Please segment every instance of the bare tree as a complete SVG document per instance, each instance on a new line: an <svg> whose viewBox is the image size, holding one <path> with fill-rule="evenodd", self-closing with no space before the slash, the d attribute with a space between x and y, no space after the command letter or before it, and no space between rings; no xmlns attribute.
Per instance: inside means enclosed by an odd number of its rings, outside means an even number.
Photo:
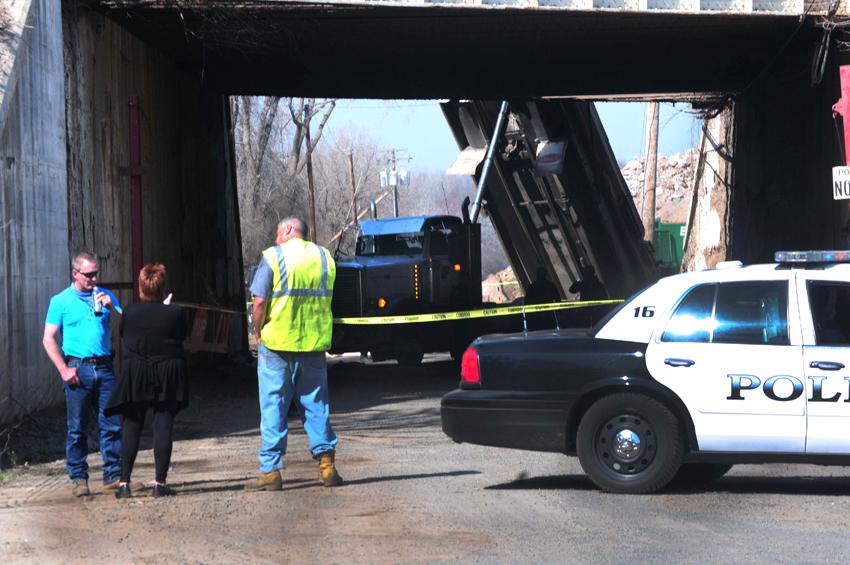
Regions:
<svg viewBox="0 0 850 565"><path fill-rule="evenodd" d="M317 155L317 209L323 220L317 241L330 244L343 253L352 253L356 227L350 223L353 213L352 181L349 171L349 151L353 162L354 176L353 182L359 210L364 210L368 205L368 199L377 197L381 192L377 174L378 164L376 158L379 146L364 133L346 130L336 135L331 146L326 144ZM341 231L341 240L330 241Z"/></svg>
<svg viewBox="0 0 850 565"><path fill-rule="evenodd" d="M324 128L336 104L336 99L327 99L318 101L314 98L307 99L303 98L289 99L288 106L293 128L288 163L287 174L292 177L301 172L311 154L318 145L323 133ZM318 126L315 131L311 130L311 146L308 150L305 146L305 137L308 126L310 126L313 119L316 115L320 115ZM304 152L302 156L302 147Z"/></svg>
<svg viewBox="0 0 850 565"><path fill-rule="evenodd" d="M368 200L380 198L387 190L380 187L378 171L380 164L377 158L382 147L365 132L349 129L330 132L330 142L319 143L325 133L333 131L326 128L336 104L335 100L263 98L243 97L231 98L237 159L237 176L244 259L249 265L255 262L263 248L270 244L275 224L283 217L291 214L307 216L305 169L308 156L305 140L306 126L311 123L312 150L310 156L314 173L316 214L320 221L318 226L311 226L317 241L345 254L353 253L357 229L351 221L353 214L352 181L360 213L368 209ZM474 184L468 177L449 177L440 172L413 172L410 186L400 188L400 212L405 215L461 214L461 201L474 192ZM488 251L482 258L484 273L496 272L508 265L490 221L482 220L482 239L486 242L482 247ZM391 214L390 198L385 198L379 207L379 216ZM350 178L349 151L352 155L354 179Z"/></svg>
<svg viewBox="0 0 850 565"><path fill-rule="evenodd" d="M316 115L320 123L312 138L312 148L318 147L324 128L335 105L335 100L297 99L240 96L230 98L236 148L238 194L242 229L242 248L246 263L250 264L269 243L276 223L288 214L305 215L305 183L300 174L308 155L304 146L306 127ZM290 111L280 112L281 105ZM304 114L305 105L310 109Z"/></svg>

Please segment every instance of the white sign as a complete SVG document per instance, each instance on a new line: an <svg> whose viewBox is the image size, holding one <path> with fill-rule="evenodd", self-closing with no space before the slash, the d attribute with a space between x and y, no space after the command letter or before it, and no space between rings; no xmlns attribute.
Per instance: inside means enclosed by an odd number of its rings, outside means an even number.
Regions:
<svg viewBox="0 0 850 565"><path fill-rule="evenodd" d="M850 167L843 166L832 167L833 187L833 196L834 200L841 200L850 199Z"/></svg>

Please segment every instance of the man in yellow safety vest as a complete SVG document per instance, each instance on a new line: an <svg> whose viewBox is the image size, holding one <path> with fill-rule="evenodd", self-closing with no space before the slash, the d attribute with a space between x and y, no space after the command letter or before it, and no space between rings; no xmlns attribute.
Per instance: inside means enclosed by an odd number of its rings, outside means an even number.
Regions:
<svg viewBox="0 0 850 565"><path fill-rule="evenodd" d="M287 415L290 404L296 397L314 458L319 461L320 478L325 487L342 485L342 479L333 465L337 438L329 422L326 352L331 346L332 328L331 298L335 277L335 264L328 249L305 240L308 228L300 218L288 217L278 224L275 245L264 251L250 288L253 298L253 317L258 348L258 372L262 446L258 452L260 476L246 483L246 491L279 490L283 487L280 470L284 465L283 456L286 452L288 428Z"/></svg>

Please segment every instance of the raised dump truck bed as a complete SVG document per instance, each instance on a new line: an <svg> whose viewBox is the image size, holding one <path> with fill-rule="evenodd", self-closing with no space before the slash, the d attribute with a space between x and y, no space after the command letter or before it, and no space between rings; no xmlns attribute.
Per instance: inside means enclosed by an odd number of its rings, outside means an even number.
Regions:
<svg viewBox="0 0 850 565"><path fill-rule="evenodd" d="M592 102L576 100L532 100L511 103L504 135L499 137L498 146L483 196L485 213L490 216L520 283L527 289L541 267L545 269L563 297L570 297L569 288L574 282L587 278L590 265L610 298L626 297L657 279L658 274L652 248L643 238L643 228L603 127ZM450 101L442 104L442 109L464 157L455 164L456 172L474 174L476 181L483 167L477 167L492 136L500 106L496 101Z"/></svg>

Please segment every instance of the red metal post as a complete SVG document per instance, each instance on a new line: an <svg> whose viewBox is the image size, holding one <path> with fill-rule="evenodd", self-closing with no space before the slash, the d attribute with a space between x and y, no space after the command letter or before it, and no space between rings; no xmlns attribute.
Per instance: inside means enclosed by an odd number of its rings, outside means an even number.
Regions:
<svg viewBox="0 0 850 565"><path fill-rule="evenodd" d="M844 166L850 166L850 66L846 65L840 67L840 75L841 99L833 105L833 113L842 116L844 136L845 160Z"/></svg>
<svg viewBox="0 0 850 565"><path fill-rule="evenodd" d="M140 114L138 96L129 96L129 146L131 193L131 257L133 288L133 301L138 300L137 294L138 284L138 275L143 263L143 241L141 167Z"/></svg>

